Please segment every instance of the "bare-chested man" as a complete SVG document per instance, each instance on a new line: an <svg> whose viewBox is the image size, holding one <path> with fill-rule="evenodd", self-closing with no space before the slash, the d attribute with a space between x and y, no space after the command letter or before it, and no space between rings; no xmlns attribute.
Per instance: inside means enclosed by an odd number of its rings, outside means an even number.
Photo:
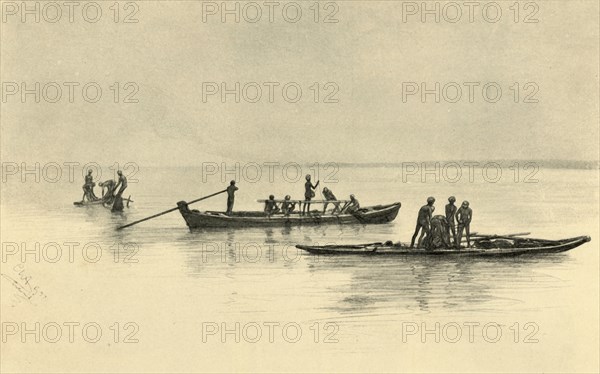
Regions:
<svg viewBox="0 0 600 374"><path fill-rule="evenodd" d="M310 214L310 202L312 198L313 196L314 198L314 191L318 186L319 185L319 181L314 185L312 185L311 180L311 176L309 173L306 177L305 188L305 192L304 196L305 198L305 202L302 208L302 215L306 214L306 213Z"/></svg>
<svg viewBox="0 0 600 374"><path fill-rule="evenodd" d="M235 186L235 180L231 180L229 185L226 190L227 190L227 204L226 215L231 215L234 203L234 194L238 189L239 188Z"/></svg>
<svg viewBox="0 0 600 374"><path fill-rule="evenodd" d="M327 201L336 201L337 199L333 192L326 187L323 190L323 195ZM340 209L340 203L338 202L333 202L331 203L335 206L331 214L339 213ZM325 214L327 208L329 204L329 202L324 202L323 214Z"/></svg>
<svg viewBox="0 0 600 374"><path fill-rule="evenodd" d="M418 240L417 247L420 247L425 234L430 235L430 222L434 209L435 209L433 205L435 201L435 197L427 197L427 205L422 206L419 211L416 226L415 231L412 238L410 247L413 248L415 240L421 230L421 234Z"/></svg>
<svg viewBox="0 0 600 374"><path fill-rule="evenodd" d="M358 212L360 208L360 204L353 194L350 194L350 199L343 208L342 207L341 213L352 214L354 214Z"/></svg>
<svg viewBox="0 0 600 374"><path fill-rule="evenodd" d="M472 218L473 213L471 208L469 208L469 201L463 201L462 205L458 210L456 214L456 218L458 223L457 243L457 248L460 248L460 243L461 243L463 228L466 232L467 242L467 248L471 247L470 246L470 225Z"/></svg>
<svg viewBox="0 0 600 374"><path fill-rule="evenodd" d="M448 234L452 233L452 238L454 241L454 245L458 244L456 238L455 219L455 215L457 211L457 207L454 204L456 199L453 195L448 198L449 203L445 207L445 212L446 218L448 225Z"/></svg>
<svg viewBox="0 0 600 374"><path fill-rule="evenodd" d="M99 199L95 196L93 189L95 185L95 182L93 182L92 170L90 169L85 177L84 184L82 187L83 191L82 201L80 202L84 202L86 197L87 197L88 201L94 201Z"/></svg>
<svg viewBox="0 0 600 374"><path fill-rule="evenodd" d="M294 211L296 203L295 202L291 202L291 198L290 195L286 195L284 201L281 206L281 210L283 214L287 217L288 216Z"/></svg>
<svg viewBox="0 0 600 374"><path fill-rule="evenodd" d="M269 216L279 212L280 210L275 200L275 199L274 195L270 195L268 200L265 201L265 205L264 212Z"/></svg>
<svg viewBox="0 0 600 374"><path fill-rule="evenodd" d="M111 179L108 180L103 182L98 183L100 184L99 185L102 189L103 193L102 196L102 200L105 202L111 202L113 198L113 194L115 189L115 181ZM104 188L108 188L107 189L106 193L104 193Z"/></svg>
<svg viewBox="0 0 600 374"><path fill-rule="evenodd" d="M119 198L123 195L122 194L127 187L128 186L127 181L127 179L123 174L121 170L117 171L118 176L118 180L116 185L114 188L115 191L118 187L119 189L115 196L115 197Z"/></svg>

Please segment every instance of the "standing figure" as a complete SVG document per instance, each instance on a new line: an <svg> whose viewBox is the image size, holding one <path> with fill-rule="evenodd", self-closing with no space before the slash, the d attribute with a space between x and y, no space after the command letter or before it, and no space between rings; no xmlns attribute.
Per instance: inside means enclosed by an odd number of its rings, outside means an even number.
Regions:
<svg viewBox="0 0 600 374"><path fill-rule="evenodd" d="M466 232L467 244L467 248L471 247L470 246L470 225L472 218L473 213L471 208L469 208L469 201L463 201L462 205L458 210L456 214L456 218L458 223L457 243L457 248L461 249L460 247L462 236L463 228Z"/></svg>
<svg viewBox="0 0 600 374"><path fill-rule="evenodd" d="M234 194L238 189L239 188L235 186L235 180L231 180L229 185L226 190L227 190L227 204L226 215L231 215L234 203Z"/></svg>
<svg viewBox="0 0 600 374"><path fill-rule="evenodd" d="M118 176L118 180L116 185L114 188L115 191L118 187L119 189L115 196L115 197L120 198L121 198L122 194L127 187L127 179L123 174L121 170L117 171Z"/></svg>
<svg viewBox="0 0 600 374"><path fill-rule="evenodd" d="M448 224L448 235L452 232L452 237L455 247L457 244L456 236L455 219L455 215L457 211L457 207L453 204L457 199L453 196L448 197L449 204L445 205L445 210L446 220Z"/></svg>
<svg viewBox="0 0 600 374"><path fill-rule="evenodd" d="M415 240L420 230L421 232L420 236L418 240L417 247L421 247L422 240L425 234L430 235L430 221L432 217L432 214L435 209L433 205L435 201L435 197L427 197L427 205L422 206L419 211L416 226L415 231L412 238L410 248L414 247Z"/></svg>
<svg viewBox="0 0 600 374"><path fill-rule="evenodd" d="M93 191L95 184L93 181L92 171L93 170L89 169L87 174L85 177L84 184L82 187L83 191L82 201L80 202L84 202L86 197L87 197L88 201L93 201L98 200Z"/></svg>
<svg viewBox="0 0 600 374"><path fill-rule="evenodd" d="M329 190L326 186L323 190L323 194L326 200L329 201L336 201L337 199L331 190ZM334 208L331 213L332 214L338 213L340 210L339 202L333 202ZM323 214L325 214L327 208L329 204L329 202L324 202Z"/></svg>
<svg viewBox="0 0 600 374"><path fill-rule="evenodd" d="M306 178L305 187L305 193L304 195L305 199L305 203L304 203L302 212L303 216L307 211L310 215L310 203L311 199L315 196L314 190L318 187L319 183L319 181L314 185L312 185L311 180L311 175L307 174L305 178Z"/></svg>

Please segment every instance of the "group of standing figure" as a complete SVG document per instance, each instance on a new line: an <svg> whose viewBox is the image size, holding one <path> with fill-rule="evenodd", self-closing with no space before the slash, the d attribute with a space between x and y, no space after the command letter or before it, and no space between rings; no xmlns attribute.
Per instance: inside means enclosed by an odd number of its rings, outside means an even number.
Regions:
<svg viewBox="0 0 600 374"><path fill-rule="evenodd" d="M81 202L85 202L86 198L89 202L101 200L105 203L112 203L117 197L120 198L127 187L127 178L123 174L121 170L117 171L118 179L118 183L111 179L104 182L100 182L99 185L102 189L102 197L98 199L93 190L96 184L93 180L92 170L88 170L84 183L82 187L83 191L83 196ZM106 187L107 191L103 192Z"/></svg>
<svg viewBox="0 0 600 374"><path fill-rule="evenodd" d="M448 203L445 207L445 216L439 215L433 216L435 199L434 197L427 197L427 204L421 207L419 211L415 230L411 242L411 248L413 248L418 234L421 232L416 247L421 247L423 243L426 248L450 247L450 234L452 232L453 246L460 249L462 240L463 230L466 234L466 240L467 248L470 247L470 224L472 219L473 213L468 201L463 201L459 209L455 204L456 199L453 195L448 198Z"/></svg>

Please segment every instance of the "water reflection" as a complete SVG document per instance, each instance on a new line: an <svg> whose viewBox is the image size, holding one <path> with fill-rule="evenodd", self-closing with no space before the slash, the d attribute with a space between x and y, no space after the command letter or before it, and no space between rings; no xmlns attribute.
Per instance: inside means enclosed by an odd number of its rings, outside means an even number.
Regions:
<svg viewBox="0 0 600 374"><path fill-rule="evenodd" d="M347 275L348 282L329 289L331 297L336 297L336 302L331 309L341 313L363 313L377 310L394 314L410 311L417 314L427 314L434 310L439 311L444 310L470 312L485 310L499 310L512 307L525 301L511 296L516 288L535 289L541 284L548 288L565 287L562 280L545 274L543 270L550 266L563 265L571 261L567 255L559 254L542 258L528 257L513 259L444 259L436 257L417 258L412 256L402 257L339 256L335 259L322 259L311 266L310 271L314 273L329 273L333 275Z"/></svg>
<svg viewBox="0 0 600 374"><path fill-rule="evenodd" d="M144 192L132 207L119 214L101 207L73 207L73 196L63 196L59 205L56 196L40 191L42 204L29 202L30 194L24 194L21 200L10 200L11 205L2 209L2 240L36 242L97 242L110 251L112 243L135 243L139 245L139 263L132 267L113 263L114 252L107 252L106 259L93 266L68 268L74 279L105 279L112 277L134 284L141 279L160 288L147 295L170 295L171 287L181 287L193 297L174 297L183 309L194 309L198 303L197 294L211 297L207 303L218 316L252 311L263 305L274 315L297 313L308 318L333 318L374 321L373 316L387 316L383 322L411 315L446 316L517 312L528 315L537 308L572 308L564 300L556 299L557 289L566 286L560 275L573 280L597 267L597 257L585 256L579 249L561 255L512 259L467 259L396 257L313 256L297 250L295 244L337 244L408 240L412 234L414 214L425 194L421 184L403 184L405 206L394 223L381 225L342 225L231 229L189 230L177 211L120 231L115 230L118 226L170 208L177 199L163 197L172 194L171 186L157 183L137 187L156 190ZM565 237L583 234L597 224L597 211L590 208L588 196L598 196L594 185L581 187L581 198L572 196L572 190L563 188L564 182L578 179L561 170L548 179L548 189L555 194L532 205L530 196L511 185L480 186L459 188L462 194L477 196L478 211L477 232L493 232L501 226L506 232L529 231L540 237ZM548 211L580 212L578 219L564 222L558 231L556 223L548 224L554 216L539 217L540 213ZM372 192L382 200L397 200L397 182L392 179ZM510 210L496 200L498 195L511 201ZM140 295L133 288L124 290L133 301ZM597 248L594 244L587 244L581 251ZM46 264L49 272L56 272L54 265ZM360 186L366 193L371 190L361 182ZM514 220L514 209L518 209L519 220ZM160 291L163 281L170 286ZM185 180L184 174L173 180ZM370 181L372 172L363 179ZM559 294L569 296L564 290Z"/></svg>
<svg viewBox="0 0 600 374"><path fill-rule="evenodd" d="M515 296L534 290L564 287L563 281L546 273L550 269L569 266L573 260L566 254L538 257L524 257L501 259L394 256L315 256L296 249L292 244L301 237L308 237L312 241L324 234L331 237L332 233L321 227L311 229L303 228L299 234L280 229L258 230L232 230L224 232L180 233L177 241L179 251L184 254L187 275L196 278L217 278L223 276L242 283L249 277L271 278L276 274L298 277L297 292L302 292L306 298L315 297L322 302L317 308L343 315L382 315L446 313L468 313L521 308L525 298ZM276 298L282 296L276 288L264 288L265 297ZM347 234L346 230L335 228L336 233ZM352 235L363 228L354 228ZM301 276L305 271L308 278ZM295 273L288 273L291 268Z"/></svg>

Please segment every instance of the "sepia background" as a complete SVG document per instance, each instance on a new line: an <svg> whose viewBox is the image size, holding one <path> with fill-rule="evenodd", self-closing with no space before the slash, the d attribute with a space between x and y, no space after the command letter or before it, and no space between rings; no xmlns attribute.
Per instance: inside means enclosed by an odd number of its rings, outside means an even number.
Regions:
<svg viewBox="0 0 600 374"><path fill-rule="evenodd" d="M2 372L592 372L598 370L599 106L599 4L595 1L514 1L474 2L472 17L463 2L343 1L278 2L270 22L267 3L181 1L77 2L70 20L67 5L43 1L3 2L0 45L2 194ZM292 251L293 244L409 241L418 209L433 194L440 212L450 194L471 202L474 212L473 231L488 233L531 232L533 237L555 239L589 234L593 241L566 254L541 258L494 261L396 259L317 259ZM177 212L118 233L113 228L170 208L179 200L197 198L223 189L232 178L238 180L236 210L262 209L254 202L271 194L302 196L302 175L310 173L342 198L354 192L364 206L401 200L403 206L395 223L381 226L190 232ZM96 182L112 178L119 167L126 172L134 205L116 216L101 208L75 208L87 166L93 167ZM58 342L7 331L14 326L30 328L59 323L64 334ZM64 322L99 324L103 335L92 344L78 332L70 343ZM207 326L234 329L236 325L262 328L262 338L252 343L245 333L205 335ZM268 341L266 323L299 325L303 336L295 343L278 329L273 342ZM56 242L64 253L59 260L35 259L36 243L42 248ZM465 325L500 325L498 342L478 329L471 343ZM102 258L96 262L82 256L81 248L92 243L101 249ZM198 209L225 209L223 196L199 204ZM250 244L259 247L259 258L246 256L242 249ZM454 180L445 167L458 165L463 177ZM297 178L282 171L290 163L300 167ZM261 176L246 173L245 166L263 165ZM73 260L67 258L67 243L78 243ZM34 293L26 301L15 281ZM492 164L502 175L490 177L485 166ZM452 343L456 324L462 328L462 338ZM278 163L271 179L264 163ZM239 9L238 21L222 9ZM406 333L414 325L420 329L414 336Z"/></svg>

